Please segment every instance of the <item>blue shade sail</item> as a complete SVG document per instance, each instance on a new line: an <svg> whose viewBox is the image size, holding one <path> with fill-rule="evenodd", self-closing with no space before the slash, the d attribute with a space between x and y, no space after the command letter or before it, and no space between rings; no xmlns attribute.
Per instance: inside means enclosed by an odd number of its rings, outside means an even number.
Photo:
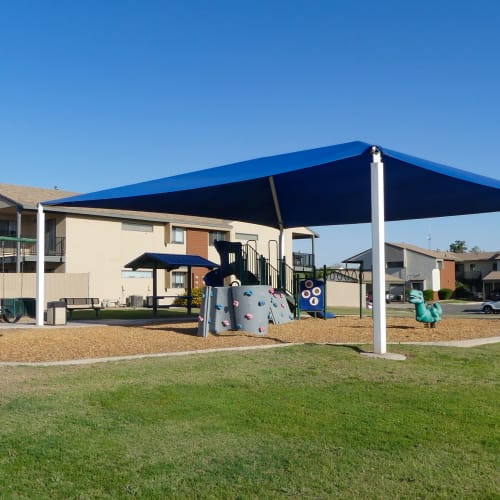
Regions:
<svg viewBox="0 0 500 500"><path fill-rule="evenodd" d="M316 226L366 223L371 221L370 165L372 158L370 144L357 141L348 143L256 159L62 199L50 201L43 204L117 209L210 217L249 222L274 227ZM500 211L500 181L379 147L384 164L385 200L385 220L389 221L428 218Z"/></svg>
<svg viewBox="0 0 500 500"><path fill-rule="evenodd" d="M169 271L181 267L199 267L212 269L220 266L200 256L196 255L169 254L157 253L145 253L124 266L125 268L138 269L165 269Z"/></svg>

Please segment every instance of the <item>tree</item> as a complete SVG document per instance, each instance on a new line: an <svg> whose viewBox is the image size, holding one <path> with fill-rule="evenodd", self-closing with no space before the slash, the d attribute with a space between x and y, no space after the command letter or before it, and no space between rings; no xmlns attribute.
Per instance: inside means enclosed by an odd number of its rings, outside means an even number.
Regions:
<svg viewBox="0 0 500 500"><path fill-rule="evenodd" d="M462 253L467 251L467 246L465 241L463 240L455 240L455 242L450 244L449 249L451 252L456 253Z"/></svg>

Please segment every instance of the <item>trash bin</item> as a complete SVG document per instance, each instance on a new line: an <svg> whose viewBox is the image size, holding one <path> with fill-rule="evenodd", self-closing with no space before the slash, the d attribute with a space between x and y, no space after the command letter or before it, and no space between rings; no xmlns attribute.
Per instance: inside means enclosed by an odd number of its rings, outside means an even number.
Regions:
<svg viewBox="0 0 500 500"><path fill-rule="evenodd" d="M61 301L55 301L53 302L48 302L47 307L47 324L52 325L66 325L66 307L65 302Z"/></svg>

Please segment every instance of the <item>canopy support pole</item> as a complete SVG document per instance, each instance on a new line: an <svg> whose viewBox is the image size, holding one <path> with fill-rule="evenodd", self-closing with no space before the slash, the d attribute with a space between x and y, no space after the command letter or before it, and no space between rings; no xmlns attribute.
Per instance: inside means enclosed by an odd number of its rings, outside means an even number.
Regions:
<svg viewBox="0 0 500 500"><path fill-rule="evenodd" d="M192 303L193 299L192 294L192 266L188 266L187 269L188 269L187 276L187 311L188 315L192 315Z"/></svg>
<svg viewBox="0 0 500 500"><path fill-rule="evenodd" d="M158 300L157 287L158 289L157 282L157 267L155 264L153 267L153 315L157 317L158 311Z"/></svg>
<svg viewBox="0 0 500 500"><path fill-rule="evenodd" d="M371 150L372 158L372 162L370 166L371 174L371 200L372 222L372 258L373 286L373 341L375 354L386 354L386 314L385 291L385 225L384 186L384 165L382 161L380 150L374 145Z"/></svg>
<svg viewBox="0 0 500 500"><path fill-rule="evenodd" d="M37 245L36 268L36 326L44 326L45 292L45 216L42 204L39 202L37 213Z"/></svg>
<svg viewBox="0 0 500 500"><path fill-rule="evenodd" d="M16 237L18 240L16 243L16 273L21 273L21 262L22 258L21 253L21 243L20 239L22 236L22 214L21 210L18 205L16 209Z"/></svg>
<svg viewBox="0 0 500 500"><path fill-rule="evenodd" d="M279 287L284 287L284 275L283 277L284 269L285 247L285 238L284 225L280 206L275 184L274 181L274 177L270 176L268 178L273 201L277 219L278 223L278 227L280 232L279 237L279 268L278 272L279 276L278 283Z"/></svg>

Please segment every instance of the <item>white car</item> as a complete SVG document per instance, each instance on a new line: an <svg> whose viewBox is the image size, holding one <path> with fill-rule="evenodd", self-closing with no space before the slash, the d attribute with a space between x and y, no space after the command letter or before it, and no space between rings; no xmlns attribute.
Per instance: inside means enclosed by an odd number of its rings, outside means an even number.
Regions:
<svg viewBox="0 0 500 500"><path fill-rule="evenodd" d="M481 309L484 313L489 314L495 314L500 313L500 301L487 301L482 304Z"/></svg>

